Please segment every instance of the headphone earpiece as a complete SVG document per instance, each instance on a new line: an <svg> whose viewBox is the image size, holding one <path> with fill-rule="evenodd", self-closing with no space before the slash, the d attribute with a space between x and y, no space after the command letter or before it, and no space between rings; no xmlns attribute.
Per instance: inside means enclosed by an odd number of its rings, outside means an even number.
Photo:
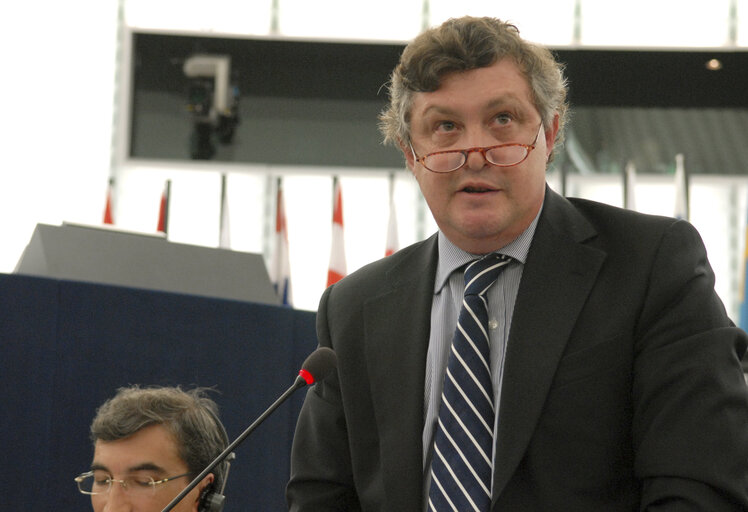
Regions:
<svg viewBox="0 0 748 512"><path fill-rule="evenodd" d="M225 495L223 494L229 473L230 462L236 455L231 452L221 464L225 466L222 475L221 489L217 489L215 481L206 486L200 495L198 507L198 512L222 512L225 500ZM209 409L207 409L219 430L223 439L222 452L229 444L229 439L225 428L217 416Z"/></svg>
<svg viewBox="0 0 748 512"><path fill-rule="evenodd" d="M201 512L221 512L223 509L225 500L225 496L214 489L214 484L211 483L201 492L198 509Z"/></svg>

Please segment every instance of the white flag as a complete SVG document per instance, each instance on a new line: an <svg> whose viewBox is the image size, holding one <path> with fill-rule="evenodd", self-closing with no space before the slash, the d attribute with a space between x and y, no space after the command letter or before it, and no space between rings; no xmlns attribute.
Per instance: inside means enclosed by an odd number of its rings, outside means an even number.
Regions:
<svg viewBox="0 0 748 512"><path fill-rule="evenodd" d="M399 249L399 240L397 226L397 221L394 197L394 177L390 177L389 218L387 232L385 256L389 256Z"/></svg>
<svg viewBox="0 0 748 512"><path fill-rule="evenodd" d="M636 169L634 163L630 161L626 164L625 173L624 196L624 208L636 211L635 191L636 187Z"/></svg>
<svg viewBox="0 0 748 512"><path fill-rule="evenodd" d="M675 201L674 216L677 218L687 220L689 219L688 200L688 189L683 154L677 154L675 157L675 171L674 175L675 185Z"/></svg>

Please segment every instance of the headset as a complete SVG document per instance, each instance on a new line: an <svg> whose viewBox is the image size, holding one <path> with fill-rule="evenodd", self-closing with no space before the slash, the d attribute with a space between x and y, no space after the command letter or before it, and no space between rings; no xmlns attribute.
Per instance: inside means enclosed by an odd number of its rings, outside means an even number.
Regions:
<svg viewBox="0 0 748 512"><path fill-rule="evenodd" d="M207 486L201 493L199 500L198 509L199 512L220 512L223 510L225 499L224 491L228 478L231 460L235 459L235 455L232 451L221 463L224 467L223 476L220 489L215 488L215 481ZM206 408L217 426L223 440L223 446L220 451L223 452L229 444L229 440L227 432L223 425L214 412L210 408Z"/></svg>

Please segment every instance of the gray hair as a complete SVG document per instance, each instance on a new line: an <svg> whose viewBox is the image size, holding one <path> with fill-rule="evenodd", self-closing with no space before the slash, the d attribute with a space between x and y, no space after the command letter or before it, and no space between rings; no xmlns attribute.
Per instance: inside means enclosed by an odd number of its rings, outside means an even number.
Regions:
<svg viewBox="0 0 748 512"><path fill-rule="evenodd" d="M549 128L556 112L559 116L559 128L555 148L563 142L563 129L568 117L567 85L562 66L548 49L522 39L516 26L495 18L466 16L447 20L440 26L425 31L406 46L397 65L392 73L388 87L390 104L380 115L380 127L385 143L404 144L410 139L410 117L414 93L436 91L440 86L442 78L448 74L490 66L501 59L508 57L516 63L527 80L531 91L533 103L540 113L544 127Z"/></svg>
<svg viewBox="0 0 748 512"><path fill-rule="evenodd" d="M196 388L185 392L180 387L157 387L141 388L137 385L118 389L116 395L105 402L98 408L90 428L90 437L94 444L99 440L108 442L126 438L150 425L163 425L171 434L175 440L180 458L184 461L193 477L203 471L226 447L225 431L218 418L218 408L215 402L207 396L206 388ZM219 464L214 470L214 487L221 490L224 481L226 464Z"/></svg>

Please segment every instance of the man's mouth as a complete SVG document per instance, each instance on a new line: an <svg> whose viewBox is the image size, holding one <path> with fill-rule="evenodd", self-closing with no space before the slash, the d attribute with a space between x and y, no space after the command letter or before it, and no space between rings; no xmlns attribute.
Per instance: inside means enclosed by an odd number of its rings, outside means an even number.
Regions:
<svg viewBox="0 0 748 512"><path fill-rule="evenodd" d="M462 191L468 193L480 193L491 192L495 190L495 189L483 187L473 187L470 186L463 188Z"/></svg>

